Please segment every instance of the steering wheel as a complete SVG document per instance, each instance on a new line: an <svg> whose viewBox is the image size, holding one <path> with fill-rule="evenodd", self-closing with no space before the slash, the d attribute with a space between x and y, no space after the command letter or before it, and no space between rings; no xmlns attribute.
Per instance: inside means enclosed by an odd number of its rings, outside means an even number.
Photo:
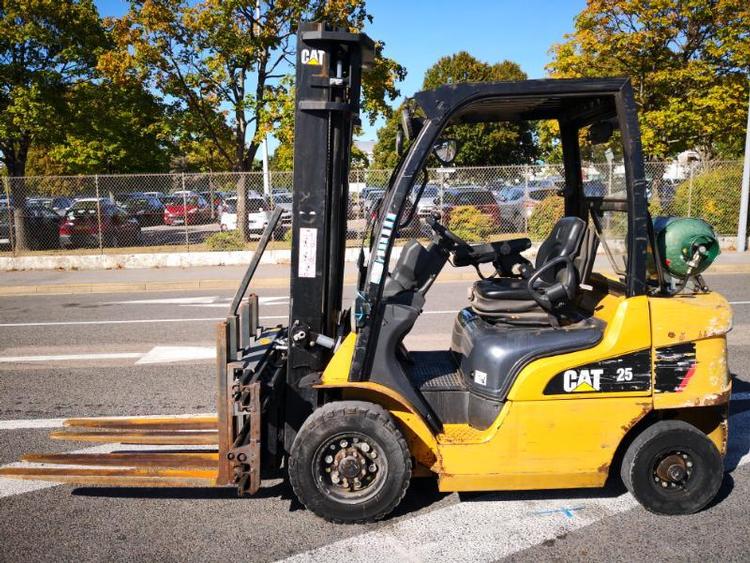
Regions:
<svg viewBox="0 0 750 563"><path fill-rule="evenodd" d="M577 271L571 259L567 256L555 258L546 263L527 279L527 287L531 296L544 311L551 312L560 308L574 299L578 280ZM545 281L541 276L549 271L559 267L562 264L564 273L563 280L550 283Z"/></svg>
<svg viewBox="0 0 750 563"><path fill-rule="evenodd" d="M426 218L426 222L437 236L441 244L449 250L454 250L455 248L463 246L468 247L469 245L467 242L444 226L440 223L434 215L431 215Z"/></svg>

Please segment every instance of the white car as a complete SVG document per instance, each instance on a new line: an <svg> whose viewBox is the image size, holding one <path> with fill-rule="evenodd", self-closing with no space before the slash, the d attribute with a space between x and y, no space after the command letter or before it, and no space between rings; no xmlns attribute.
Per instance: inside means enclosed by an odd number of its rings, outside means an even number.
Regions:
<svg viewBox="0 0 750 563"><path fill-rule="evenodd" d="M261 234L268 223L274 209L261 197L249 196L246 203L248 214L248 227L251 234ZM237 197L226 198L220 218L220 227L222 231L229 231L237 229ZM291 228L292 216L291 212L285 210L281 215L279 228L284 232Z"/></svg>

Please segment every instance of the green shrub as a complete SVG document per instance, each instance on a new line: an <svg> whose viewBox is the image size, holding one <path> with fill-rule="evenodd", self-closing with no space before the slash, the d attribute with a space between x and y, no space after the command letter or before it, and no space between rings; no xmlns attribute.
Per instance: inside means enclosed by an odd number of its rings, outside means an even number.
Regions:
<svg viewBox="0 0 750 563"><path fill-rule="evenodd" d="M447 228L463 239L468 242L485 241L497 230L495 223L492 217L484 213L478 208L474 206L457 206L451 210Z"/></svg>
<svg viewBox="0 0 750 563"><path fill-rule="evenodd" d="M695 175L692 182L692 187L689 179L682 181L677 187L675 198L672 208L676 215L698 217L708 222L718 234L728 235L737 233L742 174L742 166L738 163L733 163Z"/></svg>
<svg viewBox="0 0 750 563"><path fill-rule="evenodd" d="M232 230L234 231L217 232L210 235L205 239L205 244L208 249L212 251L237 251L246 249L240 235L239 230Z"/></svg>
<svg viewBox="0 0 750 563"><path fill-rule="evenodd" d="M548 236L556 222L564 216L564 198L554 195L546 198L539 202L534 208L528 222L528 226L529 238L537 241L545 239Z"/></svg>
<svg viewBox="0 0 750 563"><path fill-rule="evenodd" d="M293 230L290 228L284 232L282 239L285 242L291 243L292 241L292 236Z"/></svg>

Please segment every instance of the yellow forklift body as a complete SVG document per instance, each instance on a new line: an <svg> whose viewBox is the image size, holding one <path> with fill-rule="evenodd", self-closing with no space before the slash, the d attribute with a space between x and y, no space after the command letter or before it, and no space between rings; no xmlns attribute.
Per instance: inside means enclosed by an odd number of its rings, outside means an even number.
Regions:
<svg viewBox="0 0 750 563"><path fill-rule="evenodd" d="M339 388L344 399L358 399L379 403L397 419L404 430L412 453L418 462L438 475L440 491L461 491L594 487L604 486L615 454L630 429L655 409L675 409L669 414L702 427L724 455L726 448L726 410L730 389L726 358L726 333L731 327L731 311L725 299L716 293L667 299L640 297L627 298L609 293L600 298L595 308L595 316L607 322L607 327L600 343L589 349L537 359L520 371L496 420L486 430L478 430L466 424L445 424L442 433L435 435L405 399L387 387L371 382L348 382L348 376L355 340L353 333L343 342L322 376L320 388ZM545 389L552 378L568 369L641 351L650 351L652 380L649 390L641 391L545 395ZM695 347L692 362L685 365L686 384L665 381L676 386L672 389L660 388L658 361L675 362L672 348L675 343ZM719 412L688 407L720 406Z"/></svg>

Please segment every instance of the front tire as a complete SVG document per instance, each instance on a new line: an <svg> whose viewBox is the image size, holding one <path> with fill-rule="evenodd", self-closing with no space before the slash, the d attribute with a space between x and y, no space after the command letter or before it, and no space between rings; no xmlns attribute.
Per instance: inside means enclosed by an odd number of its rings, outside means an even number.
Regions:
<svg viewBox="0 0 750 563"><path fill-rule="evenodd" d="M335 523L359 523L372 522L383 518L399 504L409 486L412 464L409 450L403 436L389 413L378 405L360 401L340 401L327 404L313 412L302 426L294 441L289 458L289 476L292 487L300 502L320 517Z"/></svg>
<svg viewBox="0 0 750 563"><path fill-rule="evenodd" d="M621 468L622 481L631 494L648 510L657 514L676 515L692 514L702 509L715 498L723 480L723 462L720 454L714 443L699 429L683 421L671 420L658 422L649 427L636 437L624 456Z"/></svg>

